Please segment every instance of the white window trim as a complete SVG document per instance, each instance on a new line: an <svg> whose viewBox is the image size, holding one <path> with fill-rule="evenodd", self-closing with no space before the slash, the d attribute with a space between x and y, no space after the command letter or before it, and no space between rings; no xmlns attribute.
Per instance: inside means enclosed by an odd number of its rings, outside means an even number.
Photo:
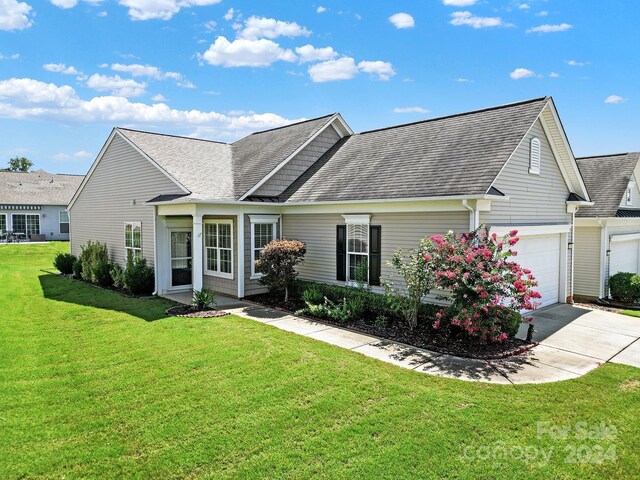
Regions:
<svg viewBox="0 0 640 480"><path fill-rule="evenodd" d="M228 279L233 279L235 267L234 262L234 224L232 219L207 219L203 221L203 225L210 224L227 224L231 226L230 230L231 238L230 242L231 260L231 273L211 270L207 269L207 248L215 248L218 253L217 263L219 269L220 267L220 247L207 247L206 242L206 225L203 229L203 234L205 237L202 242L203 248L203 255L202 259L203 263L203 271L205 275ZM216 228L216 235L218 234L218 230ZM219 239L217 239L217 243L219 246Z"/></svg>
<svg viewBox="0 0 640 480"><path fill-rule="evenodd" d="M14 231L14 224L15 226L14 217L17 216L25 216L25 238L27 235L27 230L28 232L27 223L27 216L37 216L38 218L38 233L36 234L40 234L42 229L41 215L38 213L12 213L11 216L11 230Z"/></svg>
<svg viewBox="0 0 640 480"><path fill-rule="evenodd" d="M123 224L123 235L125 251L125 262L128 258L128 251L131 250L132 252L132 259L135 254L135 250L140 252L140 258L142 258L142 249L143 241L141 223L140 221L125 221ZM127 243L126 228L127 225L131 225L132 229L132 245L133 243L133 231L136 226L140 228L140 247L127 247Z"/></svg>
<svg viewBox="0 0 640 480"><path fill-rule="evenodd" d="M58 217L59 223L58 221L59 230L59 234L61 235L70 234L70 216L68 211L64 210L58 212ZM63 224L66 223L69 227L68 229L69 231L65 233L61 232L61 225ZM67 214L67 222L61 222L60 216L63 212Z"/></svg>
<svg viewBox="0 0 640 480"><path fill-rule="evenodd" d="M349 225L363 225L370 226L371 215L367 214L357 214L355 215L342 215L347 226L346 231L346 285L351 286L356 286L357 284L356 280L350 278L350 255L357 255L366 256L367 265L369 265L370 247L370 229L367 227L367 252L366 254L359 252L349 252ZM367 271L367 284L369 280L369 271Z"/></svg>
<svg viewBox="0 0 640 480"><path fill-rule="evenodd" d="M529 173L537 175L541 174L542 152L542 147L540 139L536 137L531 139L530 144L529 169ZM534 164L534 145L536 145L538 153L537 165Z"/></svg>
<svg viewBox="0 0 640 480"><path fill-rule="evenodd" d="M251 227L250 243L251 259L251 270L250 279L255 280L262 277L262 273L255 271L256 250L263 250L254 248L255 242L255 224L272 224L272 240L277 239L277 223L280 217L279 215L249 215Z"/></svg>

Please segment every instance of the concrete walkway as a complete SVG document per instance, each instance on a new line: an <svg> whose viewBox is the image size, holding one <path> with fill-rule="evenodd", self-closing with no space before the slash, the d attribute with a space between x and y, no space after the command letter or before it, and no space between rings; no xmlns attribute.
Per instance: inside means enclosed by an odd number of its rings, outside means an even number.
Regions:
<svg viewBox="0 0 640 480"><path fill-rule="evenodd" d="M578 378L607 361L640 367L640 319L597 310L591 310L564 305L555 305L536 312L533 323L535 327L534 340L540 344L523 354L500 360L480 360L457 357L414 347L313 321L283 312L251 303L218 296L218 307L233 314L360 353L401 367L429 374L463 380L505 384L545 383ZM185 295L172 295L167 297L183 303L189 303L190 298ZM519 334L524 338L528 326L524 325Z"/></svg>

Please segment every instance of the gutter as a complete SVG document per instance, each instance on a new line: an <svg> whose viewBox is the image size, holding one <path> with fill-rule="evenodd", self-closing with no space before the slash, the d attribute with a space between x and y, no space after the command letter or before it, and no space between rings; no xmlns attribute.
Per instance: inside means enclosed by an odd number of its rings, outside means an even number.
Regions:
<svg viewBox="0 0 640 480"><path fill-rule="evenodd" d="M470 212L470 218L469 223L470 231L474 231L478 228L479 218L479 213L475 208L470 206L467 199L462 199L462 206Z"/></svg>

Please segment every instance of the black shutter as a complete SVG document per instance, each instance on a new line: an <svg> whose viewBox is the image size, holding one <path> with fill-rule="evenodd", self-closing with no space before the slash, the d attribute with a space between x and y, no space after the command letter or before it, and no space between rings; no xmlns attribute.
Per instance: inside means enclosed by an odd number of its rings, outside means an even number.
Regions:
<svg viewBox="0 0 640 480"><path fill-rule="evenodd" d="M370 226L370 240L369 263L369 285L380 285L381 267L381 226Z"/></svg>
<svg viewBox="0 0 640 480"><path fill-rule="evenodd" d="M347 264L346 251L346 225L337 225L336 248L336 262L337 268L336 279L340 281L346 281L346 268Z"/></svg>

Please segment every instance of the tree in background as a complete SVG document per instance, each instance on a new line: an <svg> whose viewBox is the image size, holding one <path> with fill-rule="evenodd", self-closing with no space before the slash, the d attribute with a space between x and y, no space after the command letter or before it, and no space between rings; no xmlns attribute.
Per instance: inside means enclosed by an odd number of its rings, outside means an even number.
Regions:
<svg viewBox="0 0 640 480"><path fill-rule="evenodd" d="M25 157L16 157L9 160L9 166L8 170L16 172L28 172L34 163Z"/></svg>

